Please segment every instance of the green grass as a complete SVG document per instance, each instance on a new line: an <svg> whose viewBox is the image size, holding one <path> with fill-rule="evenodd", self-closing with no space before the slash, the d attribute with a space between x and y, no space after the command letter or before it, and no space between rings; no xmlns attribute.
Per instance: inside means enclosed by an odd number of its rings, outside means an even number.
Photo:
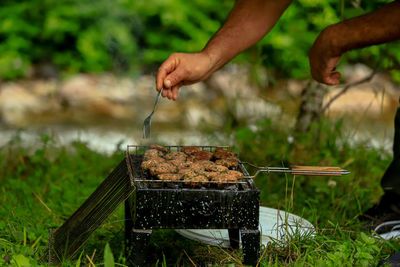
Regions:
<svg viewBox="0 0 400 267"><path fill-rule="evenodd" d="M242 159L259 165L278 166L296 164L339 166L351 170L352 174L341 177L312 177L284 175L261 175L255 180L261 192L261 203L266 206L286 210L309 220L317 229L315 236L293 236L291 242L275 243L262 248L261 266L375 266L400 248L400 241L387 241L371 238L372 232L360 222L358 216L378 200L382 192L379 185L379 180L390 161L389 155L382 150L368 149L367 143L350 146L339 124L324 122L314 126L311 134L303 136L293 136L295 141L290 144L290 133L271 125L268 120L257 125L257 130L253 131L244 126L226 127L227 135L233 134L236 145L235 149ZM17 140L2 148L0 155L0 266L9 263L13 266L26 265L38 266L47 264L38 260L47 249L49 228L60 226L80 205L123 158L125 153L118 149L111 155L103 155L90 150L85 144L79 142L60 148L47 137L43 137L39 148L23 148ZM150 254L158 266L172 265L189 266L192 261L198 265L213 264L237 264L242 259L241 251L211 247L188 240L169 230L157 230L152 236ZM75 258L62 264L68 266L88 265L90 257L97 266L111 266L113 261L119 266L124 265L123 245L123 211L120 207L89 240Z"/></svg>

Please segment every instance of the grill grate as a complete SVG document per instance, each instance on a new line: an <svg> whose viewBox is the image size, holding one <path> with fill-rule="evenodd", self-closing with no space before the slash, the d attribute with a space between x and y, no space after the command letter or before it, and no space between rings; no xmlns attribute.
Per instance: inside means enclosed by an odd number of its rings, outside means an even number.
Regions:
<svg viewBox="0 0 400 267"><path fill-rule="evenodd" d="M160 180L153 176L147 171L144 170L140 167L142 162L144 152L150 149L150 146L146 146L128 145L127 150L128 156L131 166L133 166L133 174L132 176L135 184L143 187L158 188L208 188L231 189L245 189L252 185L253 183L252 179L248 178L243 178L235 182L221 181L190 181L190 182L182 180L174 181L176 180ZM213 152L218 148L220 148L227 150L231 147L228 146L191 146L193 147L197 147L202 150ZM249 177L249 174L243 164L241 164L234 170L240 171L245 177ZM182 146L164 146L168 149L168 153L171 152L181 151Z"/></svg>

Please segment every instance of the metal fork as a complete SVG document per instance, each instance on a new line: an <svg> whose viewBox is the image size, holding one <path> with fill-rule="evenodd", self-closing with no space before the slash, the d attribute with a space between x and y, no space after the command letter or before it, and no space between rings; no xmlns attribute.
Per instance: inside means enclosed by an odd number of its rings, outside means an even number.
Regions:
<svg viewBox="0 0 400 267"><path fill-rule="evenodd" d="M161 89L157 95L155 102L155 104L153 110L149 116L144 120L143 127L143 138L148 139L146 138L150 138L150 131L151 123L151 119L156 109L157 105L159 101L160 96L163 90L163 88L161 88Z"/></svg>

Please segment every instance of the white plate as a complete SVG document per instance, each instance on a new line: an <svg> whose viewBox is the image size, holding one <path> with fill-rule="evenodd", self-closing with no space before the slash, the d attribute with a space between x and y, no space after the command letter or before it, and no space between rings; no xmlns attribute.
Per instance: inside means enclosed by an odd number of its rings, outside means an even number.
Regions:
<svg viewBox="0 0 400 267"><path fill-rule="evenodd" d="M298 235L302 236L307 235L313 235L315 230L314 226L306 220L296 215L280 210L264 207L260 207L259 218L259 229L261 233L261 241L263 245L267 245L271 240L281 241L288 240L294 235ZM203 243L215 246L220 246L226 248L230 246L228 231L227 229L177 229L176 231L183 236Z"/></svg>

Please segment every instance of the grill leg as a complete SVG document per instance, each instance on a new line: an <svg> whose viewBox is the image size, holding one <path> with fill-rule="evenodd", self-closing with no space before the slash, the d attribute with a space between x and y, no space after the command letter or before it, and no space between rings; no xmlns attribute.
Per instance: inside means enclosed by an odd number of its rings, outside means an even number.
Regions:
<svg viewBox="0 0 400 267"><path fill-rule="evenodd" d="M146 266L150 266L151 259L148 258L148 250L150 238L152 231L150 230L133 229L130 233L131 233L131 237L132 243L130 243L129 248L126 255L127 263L128 266L139 266L137 267Z"/></svg>
<svg viewBox="0 0 400 267"><path fill-rule="evenodd" d="M125 254L128 255L129 255L128 248L129 250L129 247L132 243L132 237L131 232L133 228L133 222L131 214L131 206L129 200L129 199L125 201L125 251L126 249Z"/></svg>
<svg viewBox="0 0 400 267"><path fill-rule="evenodd" d="M128 266L147 266L151 264L148 261L147 255L150 238L152 231L150 230L146 230L134 229L134 223L132 219L131 210L131 205L128 198L125 202L125 258L126 256Z"/></svg>
<svg viewBox="0 0 400 267"><path fill-rule="evenodd" d="M258 261L260 249L260 231L258 230L241 230L241 235L242 245L244 257L244 264L256 266L256 265Z"/></svg>
<svg viewBox="0 0 400 267"><path fill-rule="evenodd" d="M239 229L228 229L230 244L231 247L235 249L238 249L239 247Z"/></svg>

